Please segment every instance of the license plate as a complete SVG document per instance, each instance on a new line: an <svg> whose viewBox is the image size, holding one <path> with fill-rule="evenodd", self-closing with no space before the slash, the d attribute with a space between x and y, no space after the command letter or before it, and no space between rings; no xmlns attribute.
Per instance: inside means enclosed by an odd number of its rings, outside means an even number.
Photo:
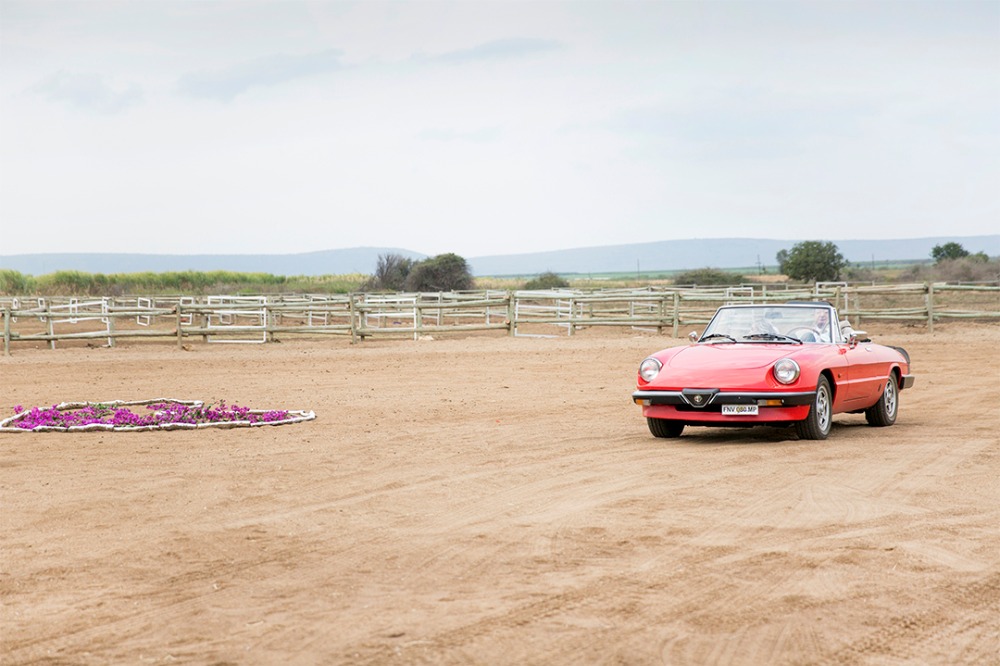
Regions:
<svg viewBox="0 0 1000 666"><path fill-rule="evenodd" d="M724 404L722 407L722 415L739 416L754 416L758 415L758 405L754 404Z"/></svg>

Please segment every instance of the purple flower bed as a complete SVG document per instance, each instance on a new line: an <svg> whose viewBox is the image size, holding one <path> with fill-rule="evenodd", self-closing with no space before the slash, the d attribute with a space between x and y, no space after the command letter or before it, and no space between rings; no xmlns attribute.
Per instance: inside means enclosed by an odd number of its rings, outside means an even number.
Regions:
<svg viewBox="0 0 1000 666"><path fill-rule="evenodd" d="M156 400L139 403L66 403L48 408L34 407L28 410L19 405L14 408L15 415L0 422L2 426L24 430L84 428L88 426L97 429L166 428L179 425L191 427L222 424L247 425L274 424L290 420L306 420L315 416L311 413L293 412L286 410L255 410L237 405L228 405L223 401L216 405L206 405L197 401ZM133 411L133 406L145 406L145 410Z"/></svg>

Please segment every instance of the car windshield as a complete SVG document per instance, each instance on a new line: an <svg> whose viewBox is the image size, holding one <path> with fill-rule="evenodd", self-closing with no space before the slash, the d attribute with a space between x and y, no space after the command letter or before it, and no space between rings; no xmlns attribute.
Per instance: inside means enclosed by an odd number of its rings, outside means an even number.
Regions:
<svg viewBox="0 0 1000 666"><path fill-rule="evenodd" d="M740 341L806 343L839 341L833 326L833 309L825 305L809 306L797 305L793 306L737 306L720 308L702 335L701 341L718 342Z"/></svg>

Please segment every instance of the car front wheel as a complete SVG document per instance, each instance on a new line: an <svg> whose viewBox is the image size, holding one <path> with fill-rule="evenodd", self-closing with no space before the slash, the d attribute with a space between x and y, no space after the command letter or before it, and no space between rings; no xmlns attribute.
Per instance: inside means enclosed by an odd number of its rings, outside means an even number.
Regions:
<svg viewBox="0 0 1000 666"><path fill-rule="evenodd" d="M829 383L826 377L821 375L818 382L814 402L811 407L807 418L795 424L796 431L800 439L809 440L822 440L827 438L832 426L832 394Z"/></svg>
<svg viewBox="0 0 1000 666"><path fill-rule="evenodd" d="M898 387L894 374L890 374L881 397L877 403L865 411L866 420L869 425L876 427L883 427L892 425L895 422L898 411Z"/></svg>
<svg viewBox="0 0 1000 666"><path fill-rule="evenodd" d="M672 420L647 417L647 422L649 430L655 437L662 438L675 438L681 435L685 426L685 423Z"/></svg>

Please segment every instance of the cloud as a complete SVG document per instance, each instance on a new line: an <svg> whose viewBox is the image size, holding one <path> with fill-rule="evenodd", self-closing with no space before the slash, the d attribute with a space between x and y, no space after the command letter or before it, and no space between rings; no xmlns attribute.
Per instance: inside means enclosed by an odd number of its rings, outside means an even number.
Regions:
<svg viewBox="0 0 1000 666"><path fill-rule="evenodd" d="M97 74L74 73L59 71L29 90L34 93L53 101L104 114L115 114L142 101L143 93L137 85L133 84L123 90L114 90Z"/></svg>
<svg viewBox="0 0 1000 666"><path fill-rule="evenodd" d="M519 58L561 49L562 45L558 42L553 40L526 38L511 38L487 42L471 48L443 53L430 59L436 61L457 64L488 60Z"/></svg>
<svg viewBox="0 0 1000 666"><path fill-rule="evenodd" d="M457 142L486 143L499 140L502 136L502 130L497 127L490 127L466 132L444 129L429 129L421 131L418 135L418 138L429 141L446 142Z"/></svg>
<svg viewBox="0 0 1000 666"><path fill-rule="evenodd" d="M300 78L344 69L341 59L342 52L334 48L314 53L299 55L276 54L237 64L222 70L186 74L179 79L178 87L181 92L192 97L214 99L228 102L253 87L269 87L279 85Z"/></svg>
<svg viewBox="0 0 1000 666"><path fill-rule="evenodd" d="M236 64L220 70L193 72L183 75L178 82L178 88L181 93L193 97L219 100L228 102L252 88L276 86L302 77L341 70L347 67L342 60L343 52L335 48L309 54L299 55L276 54ZM418 56L413 59L425 62L440 62L454 64L525 57L562 48L560 43L550 40L523 38L514 38L487 42L468 49L454 51L428 57Z"/></svg>

